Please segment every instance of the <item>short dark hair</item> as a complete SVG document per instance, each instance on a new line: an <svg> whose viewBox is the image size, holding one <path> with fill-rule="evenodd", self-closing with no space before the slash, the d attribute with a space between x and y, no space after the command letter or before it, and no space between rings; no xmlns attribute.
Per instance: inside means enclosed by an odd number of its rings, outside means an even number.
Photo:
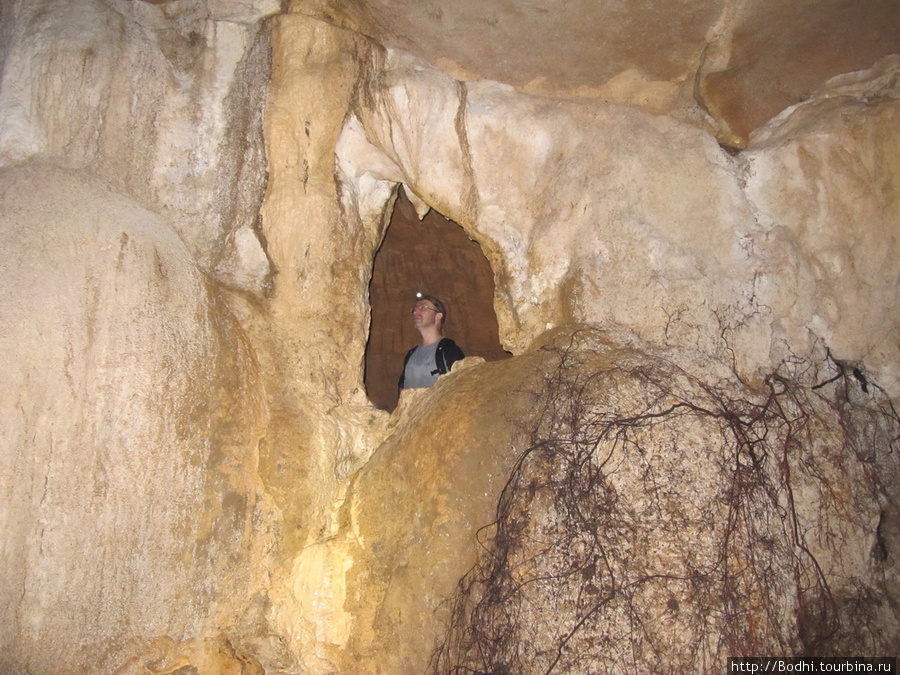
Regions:
<svg viewBox="0 0 900 675"><path fill-rule="evenodd" d="M422 300L426 300L430 302L434 305L437 312L442 314L442 322L446 322L447 316L447 312L444 304L437 298L431 295L423 294L419 294L418 299Z"/></svg>

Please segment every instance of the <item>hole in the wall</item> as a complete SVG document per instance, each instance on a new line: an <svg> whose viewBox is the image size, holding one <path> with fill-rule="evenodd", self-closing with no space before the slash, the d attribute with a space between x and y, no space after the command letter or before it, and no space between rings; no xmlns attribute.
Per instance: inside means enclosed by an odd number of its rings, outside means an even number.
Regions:
<svg viewBox="0 0 900 675"><path fill-rule="evenodd" d="M497 318L493 308L494 284L492 270L478 243L470 240L461 226L432 209L420 222L413 206L401 188L382 244L375 256L370 287L371 327L365 355L365 385L370 402L383 410L394 410L398 399L397 385L405 353L419 343L419 335L413 327L409 311L415 303L415 293L419 291L436 296L444 302L449 314L443 333L456 341L468 356L480 356L490 361L509 357L500 344Z"/></svg>

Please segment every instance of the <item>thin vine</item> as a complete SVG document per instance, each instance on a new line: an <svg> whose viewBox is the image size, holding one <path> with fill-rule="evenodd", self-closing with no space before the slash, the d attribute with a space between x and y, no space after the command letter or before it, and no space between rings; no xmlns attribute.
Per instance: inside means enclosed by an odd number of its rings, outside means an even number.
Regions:
<svg viewBox="0 0 900 675"><path fill-rule="evenodd" d="M720 672L727 656L763 654L835 654L858 647L860 640L893 640L880 621L871 579L835 575L837 555L823 544L817 513L832 513L846 531L863 532L870 526L861 503L880 489L872 454L895 451L900 420L889 403L861 407L850 402L847 387L859 380L845 367L822 384L803 385L776 373L768 377L761 392L701 382L669 363L625 358L612 364L594 350L559 348L557 365L535 397L542 405L500 497L494 523L478 532L482 548L479 562L460 582L450 608L450 623L431 661L432 673L499 675L537 673Z"/></svg>

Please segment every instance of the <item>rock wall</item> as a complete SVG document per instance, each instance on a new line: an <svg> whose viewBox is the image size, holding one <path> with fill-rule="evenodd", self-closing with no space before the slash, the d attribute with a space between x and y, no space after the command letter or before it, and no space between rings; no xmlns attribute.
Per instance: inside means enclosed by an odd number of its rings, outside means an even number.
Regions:
<svg viewBox="0 0 900 675"><path fill-rule="evenodd" d="M774 168L798 144L834 144L873 167L844 184L839 164L822 161L790 177L801 193L819 194L824 172L846 188L828 190L827 207L814 212L821 229L846 232L847 214L866 213L859 253L877 260L872 272L895 290L895 266L882 267L882 252L895 251L895 199L883 186L898 182L893 160L896 136L881 125L897 113L896 93L880 68L858 76L852 91L841 85L789 113L832 129L832 140L815 125L797 123L774 143L785 123L779 118L739 157L727 153L703 133L680 122L614 106L534 98L493 83L460 83L404 54L374 47L363 54L362 83L337 148L345 209L372 232L379 232L396 183L402 182L422 211L430 205L459 223L482 247L495 269L501 340L512 353L527 353L547 328L588 323L618 334L635 334L643 345L678 346L706 358L673 357L706 382L732 378L751 387L728 395L752 402L776 369L813 387L832 377L828 364L844 376L861 363L878 386L876 397L896 394L895 354L883 361L881 335L895 332L896 320L884 298L879 312L863 317L854 310L825 319L823 288L854 274L854 265L828 269L808 257L820 244L809 240L809 249L795 240L797 193L785 191L785 175ZM352 486L344 530L304 553L331 570L314 594L337 599L305 611L318 627L316 653L340 672L362 663L364 669L419 673L427 665L424 646L441 632L430 620L449 586L439 562L422 563L413 532L395 535L393 548L368 527L377 504L427 503L414 480L365 502L369 472L385 471L398 481L404 455L379 463L387 442ZM689 639L718 641L708 655L693 661L691 644L671 645L682 668L709 668L727 653L767 650L825 649L819 627L811 628L788 583L774 609L749 590L737 613L786 612L794 618L755 634L707 625L710 634ZM820 550L828 579L845 567L868 588L880 587L882 573L868 568L879 519L895 501L889 498L855 532L842 535L856 553L854 563ZM451 405L446 418L432 410L425 416L436 428L406 450L424 467L423 444L434 443L446 459L448 429L487 415L497 420L507 412L487 395L462 413ZM854 514L865 500L892 491L896 478L888 432L863 452L883 453L876 484L855 483L857 506L830 504L798 483L795 489L821 508ZM875 609L884 650L897 632L891 610ZM847 589L832 620L845 626L856 621L841 612L860 598ZM407 524L419 510L387 511L383 528L394 517ZM830 453L852 452L857 442L837 437ZM770 563L784 566L784 580L795 574L793 563L776 553ZM835 633L831 645L857 645L862 637ZM684 564L666 556L649 576ZM468 522L448 506L435 519ZM648 528L679 528L666 509L662 521ZM559 589L549 589L538 603L561 602ZM698 472L696 480L716 480L721 468ZM854 348L839 335L871 338ZM452 579L472 558L463 557L448 575ZM613 643L631 629L624 624L608 638ZM658 365L646 365L651 377L666 378ZM666 667L648 654L641 667ZM668 440L654 439L654 453L670 446ZM703 613L686 605L688 623ZM719 443L712 429L700 446ZM531 644L535 635L529 632L514 644ZM417 580L415 570L428 569L428 580ZM472 481L448 476L444 484ZM745 582L758 589L766 585L758 579ZM743 534L745 543L766 534ZM797 321L791 312L809 310ZM635 564L626 554L623 570ZM538 660L516 662L537 668ZM868 132L848 131L860 123ZM863 105L870 114L851 114ZM618 411L619 399L606 403Z"/></svg>
<svg viewBox="0 0 900 675"><path fill-rule="evenodd" d="M515 0L460 0L450 3L440 0L292 0L290 9L374 37L380 44L414 54L460 81L492 80L537 95L612 102L687 121L712 133L724 146L745 148L750 134L784 109L807 99L832 77L868 68L882 57L900 52L900 13L894 0L824 0L814 6L770 0L697 0L677 4L662 0L610 3L582 0L565 3L535 2L525 5Z"/></svg>
<svg viewBox="0 0 900 675"><path fill-rule="evenodd" d="M264 4L196 3L155 7L144 2L3 2L3 44L0 95L0 227L2 390L3 430L0 439L0 559L3 581L0 585L0 671L19 672L146 672L146 668L173 669L194 661L217 673L241 664L241 635L265 640L265 631L234 628L257 622L266 604L257 592L264 583L277 515L259 487L257 449L267 418L257 359L233 311L244 301L225 287L261 293L271 269L254 229L264 188L265 158L262 140L262 107L269 66Z"/></svg>
<svg viewBox="0 0 900 675"><path fill-rule="evenodd" d="M4 428L0 437L0 607L2 670L40 672L410 672L473 662L472 630L490 595L491 561L508 560L524 575L576 569L583 586L526 583L521 602L573 611L523 613L520 624L489 624L509 637L494 660L527 672L543 667L569 625L591 626L573 642L591 662L570 665L588 672L611 663L646 671L680 667L715 670L732 653L887 649L897 641L897 369L898 96L895 58L838 79L753 134L744 152L727 152L700 126L601 100L535 96L494 81L460 81L414 57L327 21L295 13L264 19L280 9L268 3L20 0L3 4L0 98L0 337ZM491 264L500 343L514 356L499 363L467 359L429 391L405 392L392 416L374 407L366 395L363 368L370 327L369 284L400 184L420 217L432 208L459 224ZM657 417L661 423L585 459L595 478L583 491L585 509L618 503L578 530L546 487L565 467L531 451L564 427L570 435ZM641 579L678 576L670 585L640 582L645 594L615 595L611 614L583 614L573 597L592 598L641 562ZM516 524L503 520L505 487L519 477L533 483ZM610 646L634 632L629 616L645 621L645 648L624 656ZM723 511L721 496L749 474L750 489ZM716 566L697 543L723 544L730 564ZM542 533L580 541L579 547L535 547ZM755 569L771 577L736 574L763 541ZM588 555L613 550L606 573ZM749 619L731 631L723 609ZM589 416L558 417L572 403ZM866 626L873 641L863 645L854 625ZM709 579L692 587L685 579L706 570ZM511 524L528 537L499 538Z"/></svg>
<svg viewBox="0 0 900 675"><path fill-rule="evenodd" d="M897 116L896 63L892 60L791 110L758 133L747 152L734 159L707 135L680 122L616 106L534 98L493 83L460 84L404 54L373 50L366 82L337 152L345 167L345 182L371 223L379 217L385 183L404 180L413 194L461 224L481 245L498 276L496 305L504 347L517 354L549 327L583 322L628 328L650 343L689 346L731 362L742 377L751 382L774 364L827 347L838 360L866 364L892 397L898 395L897 346L883 337L897 333L898 317L873 280L880 279L888 296L897 287L896 216L897 138L891 129ZM847 284L846 304L835 302L822 290ZM846 251L834 238L854 240Z"/></svg>
<svg viewBox="0 0 900 675"><path fill-rule="evenodd" d="M899 279L895 262L900 244L896 226L900 213L895 185L900 175L900 141L895 132L899 114L897 74L900 58L892 56L870 70L834 80L831 90L787 111L753 135L740 176L770 253L760 275L772 327L773 345L769 358L774 361L790 358L790 353L807 351L811 342L820 339L835 358L865 366L895 399L900 383L897 355L898 318L890 308Z"/></svg>
<svg viewBox="0 0 900 675"><path fill-rule="evenodd" d="M311 589L321 601L306 614L321 626L310 648L323 663L318 672L577 672L720 672L731 654L891 654L900 626L892 603L898 592L895 498L899 470L891 440L900 428L896 415L872 400L849 374L819 387L834 371L810 364L810 382L790 381L774 374L765 387L752 391L729 378L728 368L686 352L649 350L646 345L585 327L572 327L543 336L539 348L512 359L468 368L441 380L433 390L401 399L392 434L353 480L337 534L303 552L303 560L326 561L327 574Z"/></svg>
<svg viewBox="0 0 900 675"><path fill-rule="evenodd" d="M32 164L0 172L2 244L2 406L5 422L0 437L0 495L3 503L0 608L3 626L0 665L4 672L110 672L160 638L216 634L234 625L247 607L265 569L266 529L272 514L256 490L255 445L266 424L254 359L239 325L197 268L185 246L166 222L97 180L69 170Z"/></svg>
<svg viewBox="0 0 900 675"><path fill-rule="evenodd" d="M137 0L79 0L73 3L31 0L4 3L2 19L7 34L0 100L3 122L0 132L0 164L7 166L39 157L64 167L89 171L169 220L202 268L239 287L260 290L270 270L254 231L265 181L265 158L262 140L262 105L269 68L267 37L260 20L277 9L276 1L245 3L238 9L225 2L169 3L160 8Z"/></svg>

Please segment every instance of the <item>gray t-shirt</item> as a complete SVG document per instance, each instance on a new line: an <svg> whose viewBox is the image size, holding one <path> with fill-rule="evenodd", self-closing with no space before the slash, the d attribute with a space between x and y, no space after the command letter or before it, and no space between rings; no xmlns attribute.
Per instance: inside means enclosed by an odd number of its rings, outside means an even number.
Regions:
<svg viewBox="0 0 900 675"><path fill-rule="evenodd" d="M434 342L430 345L416 347L407 362L405 370L404 388L426 388L432 386L439 376L436 361L436 353L438 342Z"/></svg>

